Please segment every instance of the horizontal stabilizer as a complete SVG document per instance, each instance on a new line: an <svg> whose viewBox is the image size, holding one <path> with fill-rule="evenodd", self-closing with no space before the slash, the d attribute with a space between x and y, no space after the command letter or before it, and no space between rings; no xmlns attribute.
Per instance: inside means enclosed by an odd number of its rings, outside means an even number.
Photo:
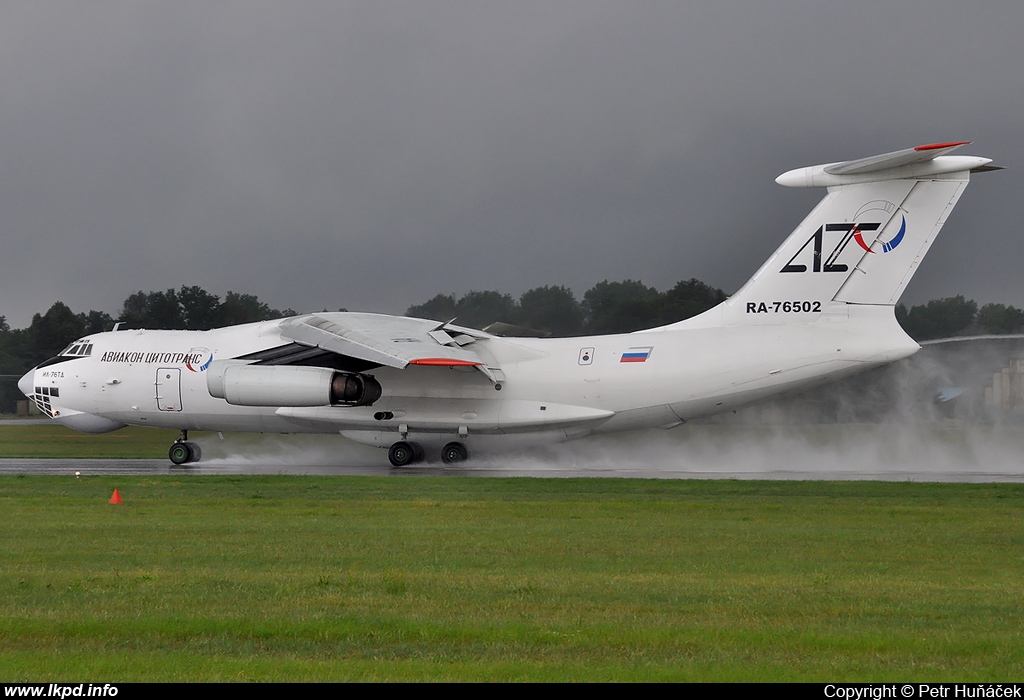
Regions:
<svg viewBox="0 0 1024 700"><path fill-rule="evenodd" d="M983 172L997 168L990 166L991 159L971 156L952 156L947 154L971 142L964 141L930 144L854 160L812 166L790 170L775 179L778 184L789 187L830 187L905 179L935 179L960 173Z"/></svg>
<svg viewBox="0 0 1024 700"><path fill-rule="evenodd" d="M879 171L933 160L939 156L947 154L969 143L968 141L926 145L860 159L842 162L824 166L824 172L835 175L853 175Z"/></svg>

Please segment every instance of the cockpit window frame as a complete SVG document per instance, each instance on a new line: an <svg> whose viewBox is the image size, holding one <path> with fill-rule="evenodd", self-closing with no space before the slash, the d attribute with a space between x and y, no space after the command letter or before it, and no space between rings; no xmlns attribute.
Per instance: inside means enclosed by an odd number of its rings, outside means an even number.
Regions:
<svg viewBox="0 0 1024 700"><path fill-rule="evenodd" d="M60 357L84 357L91 356L93 346L92 342L87 339L81 339L73 342L58 355Z"/></svg>

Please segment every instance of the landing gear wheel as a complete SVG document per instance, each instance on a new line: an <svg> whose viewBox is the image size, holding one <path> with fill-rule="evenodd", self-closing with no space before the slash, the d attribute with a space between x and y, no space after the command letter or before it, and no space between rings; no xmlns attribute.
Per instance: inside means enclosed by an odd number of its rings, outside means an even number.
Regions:
<svg viewBox="0 0 1024 700"><path fill-rule="evenodd" d="M458 442L450 442L443 448L441 453L442 461L446 464L451 464L461 462L468 459L468 451L462 443Z"/></svg>
<svg viewBox="0 0 1024 700"><path fill-rule="evenodd" d="M414 463L422 462L425 458L425 452L422 446L419 443L413 442L409 445L413 448L414 454Z"/></svg>
<svg viewBox="0 0 1024 700"><path fill-rule="evenodd" d="M192 461L192 452L188 442L175 442L170 448L168 454L170 461L176 465L181 465Z"/></svg>
<svg viewBox="0 0 1024 700"><path fill-rule="evenodd" d="M416 458L416 447L411 443L400 441L393 444L390 448L388 454L389 460L393 466L398 467L406 466L414 462Z"/></svg>
<svg viewBox="0 0 1024 700"><path fill-rule="evenodd" d="M198 462L201 458L201 448L194 442L181 441L173 443L169 450L168 455L171 462L176 465L180 465L194 462Z"/></svg>

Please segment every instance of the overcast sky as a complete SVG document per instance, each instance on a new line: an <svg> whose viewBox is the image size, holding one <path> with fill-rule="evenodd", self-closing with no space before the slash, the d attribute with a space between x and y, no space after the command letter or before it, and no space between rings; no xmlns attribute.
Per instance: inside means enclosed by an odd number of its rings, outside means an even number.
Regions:
<svg viewBox="0 0 1024 700"><path fill-rule="evenodd" d="M954 294L1024 306L1024 41L1024 3L939 1L908 3L566 1L446 2L32 2L0 4L0 313L18 328L59 299L78 312L96 308L116 315L128 294L190 285L255 294L275 308L360 310L398 313L437 294L493 289L515 295L544 284L568 284L578 296L600 280L639 279L662 290L692 276L732 293L751 275L823 193L782 188L773 179L784 170L940 141L973 140L961 153L989 156L1009 170L975 177L902 300L911 304Z"/></svg>

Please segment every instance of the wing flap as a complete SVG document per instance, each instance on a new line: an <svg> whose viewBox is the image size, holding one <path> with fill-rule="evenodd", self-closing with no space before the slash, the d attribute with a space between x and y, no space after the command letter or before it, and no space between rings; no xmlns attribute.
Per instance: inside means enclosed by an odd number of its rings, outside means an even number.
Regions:
<svg viewBox="0 0 1024 700"><path fill-rule="evenodd" d="M441 366L483 366L483 362L478 354L459 345L456 340L470 337L460 332L455 340L442 328L436 327L432 322L416 319L358 314L340 314L335 317L314 314L285 320L281 325L281 336L301 344L318 347L324 350L403 370L410 364Z"/></svg>

